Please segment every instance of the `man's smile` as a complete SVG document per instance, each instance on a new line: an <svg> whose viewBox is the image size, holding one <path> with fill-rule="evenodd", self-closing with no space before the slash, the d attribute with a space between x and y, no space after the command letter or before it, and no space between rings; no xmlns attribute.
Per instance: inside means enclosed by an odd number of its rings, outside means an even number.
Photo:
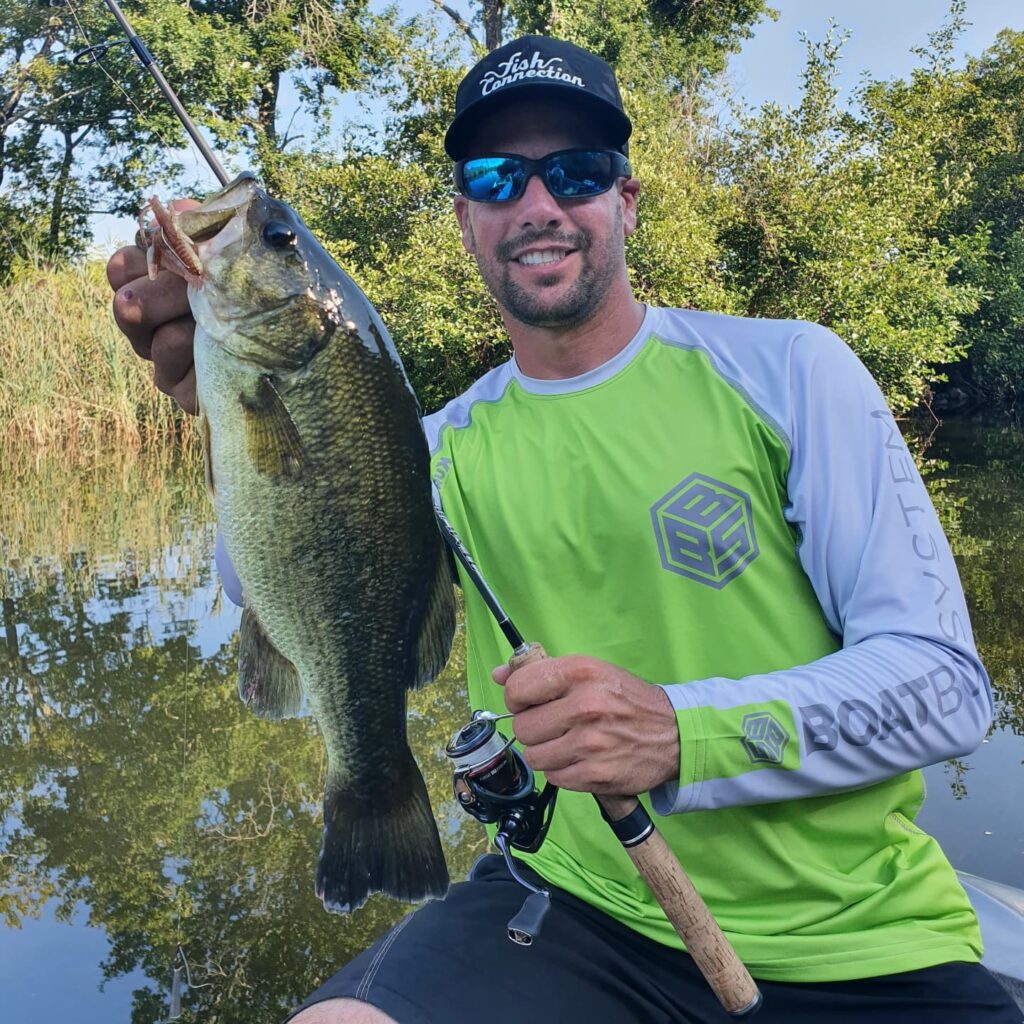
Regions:
<svg viewBox="0 0 1024 1024"><path fill-rule="evenodd" d="M513 257L513 261L525 266L547 266L562 262L576 250L563 248L546 248L528 250Z"/></svg>

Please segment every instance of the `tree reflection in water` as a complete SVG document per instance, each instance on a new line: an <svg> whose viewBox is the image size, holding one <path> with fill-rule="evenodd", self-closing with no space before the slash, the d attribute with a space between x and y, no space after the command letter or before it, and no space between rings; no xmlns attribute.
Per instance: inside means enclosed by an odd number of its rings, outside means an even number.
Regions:
<svg viewBox="0 0 1024 1024"><path fill-rule="evenodd" d="M1002 419L963 418L947 421L935 435L925 454L935 462L927 480L946 527L966 592L973 629L981 656L991 677L996 701L995 726L1024 737L1024 634L1019 627L1024 618L1024 454L1024 433L1019 424Z"/></svg>
<svg viewBox="0 0 1024 1024"><path fill-rule="evenodd" d="M172 966L180 943L195 983L184 992L182 1022L272 1024L339 965L369 944L405 912L405 907L377 896L351 917L327 915L312 893L324 768L323 750L311 718L262 723L241 706L234 681L236 609L222 607L211 563L213 532L198 465L126 459L83 468L9 458L0 471L0 818L0 911L9 927L37 914L52 900L65 921L84 902L91 924L104 928L112 946L101 972L109 980L141 969L151 982L134 994L133 1024L167 1019ZM1024 530L1024 435L1013 427L952 422L927 446L928 479L960 565L978 641L997 693L999 726L1024 736L1022 540ZM461 877L484 846L483 832L452 803L444 743L466 715L462 635L442 680L411 696L410 737L430 790L453 876ZM970 790L969 759L955 764L951 783L964 793Z"/></svg>
<svg viewBox="0 0 1024 1024"><path fill-rule="evenodd" d="M407 910L380 896L347 918L326 914L311 889L320 837L324 760L314 721L309 717L274 723L257 720L238 701L235 677L235 611L222 609L211 565L213 530L189 468L136 462L74 472L55 465L21 472L17 492L5 478L2 493L18 496L1 510L3 642L0 646L0 908L9 927L55 900L58 917L69 921L78 903L88 906L90 924L103 927L112 945L102 973L109 979L141 969L153 982L135 994L132 1019L139 1024L167 1018L168 988L179 942L187 958L194 986L184 991L182 1020L274 1022L342 962L359 952ZM413 695L410 735L437 813L453 877L461 877L484 844L482 832L454 806L442 747L465 713L464 654L459 648L439 683Z"/></svg>

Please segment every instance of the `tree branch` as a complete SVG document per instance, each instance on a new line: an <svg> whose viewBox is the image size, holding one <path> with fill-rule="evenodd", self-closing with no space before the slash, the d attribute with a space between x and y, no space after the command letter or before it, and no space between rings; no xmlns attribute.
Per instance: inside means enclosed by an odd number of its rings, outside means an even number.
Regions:
<svg viewBox="0 0 1024 1024"><path fill-rule="evenodd" d="M473 33L471 27L459 13L444 3L440 0L431 0L438 9L451 17L456 24L473 44L478 47L481 45Z"/></svg>

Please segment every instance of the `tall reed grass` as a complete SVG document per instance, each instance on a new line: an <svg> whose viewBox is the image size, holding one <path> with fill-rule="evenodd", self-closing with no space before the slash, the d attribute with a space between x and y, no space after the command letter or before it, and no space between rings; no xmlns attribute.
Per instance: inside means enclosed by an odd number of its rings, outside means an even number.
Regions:
<svg viewBox="0 0 1024 1024"><path fill-rule="evenodd" d="M110 576L136 583L144 576L162 589L191 588L205 567L212 539L213 511L206 492L198 446L190 446L185 457L168 447L107 452L98 460L80 450L72 453L7 444L0 455L0 599L34 591L56 577L86 593L95 588L97 576Z"/></svg>
<svg viewBox="0 0 1024 1024"><path fill-rule="evenodd" d="M112 321L110 292L101 260L91 260L53 268L35 260L19 264L0 294L0 439L41 449L60 449L69 454L179 444L192 433L191 420L153 386L151 364L138 358Z"/></svg>

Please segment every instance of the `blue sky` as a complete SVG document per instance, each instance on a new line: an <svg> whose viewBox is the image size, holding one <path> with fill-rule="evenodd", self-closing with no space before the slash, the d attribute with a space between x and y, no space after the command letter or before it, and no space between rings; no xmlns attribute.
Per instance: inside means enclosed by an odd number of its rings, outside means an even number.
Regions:
<svg viewBox="0 0 1024 1024"><path fill-rule="evenodd" d="M731 63L730 82L749 105L757 106L767 100L793 105L798 101L803 52L800 36L801 30L815 40L825 36L830 18L852 34L844 50L840 81L847 96L865 70L874 79L905 77L918 61L909 50L926 42L928 34L944 24L949 7L948 0L810 0L768 0L779 12L778 21L762 23ZM990 45L1001 28L1024 30L1024 5L1018 0L968 0L966 17L970 24L956 48L959 56L979 54Z"/></svg>
<svg viewBox="0 0 1024 1024"><path fill-rule="evenodd" d="M816 41L825 35L831 19L851 34L841 63L839 83L842 97L848 97L865 71L873 79L904 78L917 63L910 49L925 44L928 34L943 24L949 9L948 0L772 0L780 18L760 24L739 54L731 60L728 77L732 89L748 106L757 107L767 100L790 106L798 102L804 47L800 39L801 31ZM1024 29L1024 4L1019 0L968 0L966 17L970 24L957 46L958 56L977 55L991 45L1000 28ZM133 237L136 224L128 218L96 217L93 224L96 246L105 253L114 250L118 240ZM399 4L405 10L433 11L430 0ZM448 3L468 18L470 5L462 0ZM189 166L199 162L194 152L185 158ZM290 114L285 112L281 122L286 125ZM216 186L210 175L210 188Z"/></svg>

